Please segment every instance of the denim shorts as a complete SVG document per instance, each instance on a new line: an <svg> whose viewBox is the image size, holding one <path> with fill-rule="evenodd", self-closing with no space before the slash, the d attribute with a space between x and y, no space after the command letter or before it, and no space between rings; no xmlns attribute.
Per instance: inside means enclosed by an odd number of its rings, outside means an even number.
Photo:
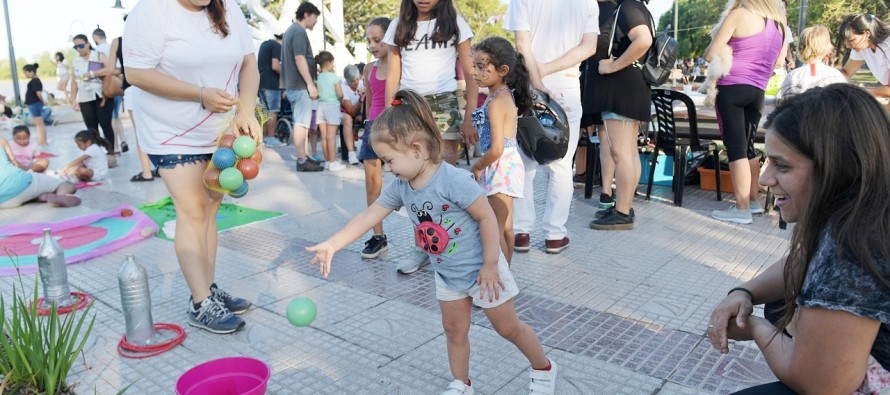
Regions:
<svg viewBox="0 0 890 395"><path fill-rule="evenodd" d="M604 121L607 120L616 120L630 122L640 122L639 120L633 119L613 112L605 111L606 112L602 112L602 118Z"/></svg>
<svg viewBox="0 0 890 395"><path fill-rule="evenodd" d="M121 108L123 101L123 96L117 96L113 99L114 101L114 105L112 113L112 119L118 119L119 117L119 111Z"/></svg>
<svg viewBox="0 0 890 395"><path fill-rule="evenodd" d="M373 121L369 120L364 120L364 131L362 135L362 140L360 150L358 156L359 161L363 161L369 159L374 160L379 158L376 153L373 149L371 143L370 138Z"/></svg>
<svg viewBox="0 0 890 395"><path fill-rule="evenodd" d="M277 89L261 89L261 98L263 104L268 112L273 112L277 113L280 112L281 104L281 90Z"/></svg>
<svg viewBox="0 0 890 395"><path fill-rule="evenodd" d="M31 117L42 117L43 103L39 101L36 102L28 105L27 106Z"/></svg>
<svg viewBox="0 0 890 395"><path fill-rule="evenodd" d="M312 121L312 110L313 104L306 89L287 89L286 92L287 97L291 105L293 122L294 126L301 126L305 128L309 128Z"/></svg>
<svg viewBox="0 0 890 395"><path fill-rule="evenodd" d="M201 162L206 162L211 160L212 154L178 154L160 155L148 154L148 157L152 164L158 169L172 169L181 164L183 165Z"/></svg>

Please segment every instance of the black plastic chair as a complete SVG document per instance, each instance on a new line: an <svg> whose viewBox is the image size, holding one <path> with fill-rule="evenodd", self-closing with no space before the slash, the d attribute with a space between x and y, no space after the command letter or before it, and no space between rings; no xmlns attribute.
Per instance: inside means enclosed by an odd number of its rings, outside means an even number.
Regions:
<svg viewBox="0 0 890 395"><path fill-rule="evenodd" d="M687 156L690 150L697 151L706 151L712 155L715 171L717 200L722 201L719 155L719 146L712 140L699 140L695 105L690 97L680 92L662 89L653 89L651 94L655 110L655 145L650 162L649 174L647 186L646 199L650 199L659 150L674 157L672 188L674 195L674 204L682 207L682 202L687 160ZM682 102L686 107L689 126L689 137L677 137L673 104L677 101Z"/></svg>

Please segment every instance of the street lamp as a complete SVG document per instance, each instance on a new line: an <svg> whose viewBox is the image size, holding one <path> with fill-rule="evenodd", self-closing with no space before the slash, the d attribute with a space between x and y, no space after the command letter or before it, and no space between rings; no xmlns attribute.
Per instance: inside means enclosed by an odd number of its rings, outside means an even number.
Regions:
<svg viewBox="0 0 890 395"><path fill-rule="evenodd" d="M10 63L14 92L16 106L21 107L20 89L18 81L17 69L13 45L7 0L3 0L4 11L9 49Z"/></svg>
<svg viewBox="0 0 890 395"><path fill-rule="evenodd" d="M124 9L124 7L122 5L121 0L115 0L115 3L113 7L111 8L118 9Z"/></svg>

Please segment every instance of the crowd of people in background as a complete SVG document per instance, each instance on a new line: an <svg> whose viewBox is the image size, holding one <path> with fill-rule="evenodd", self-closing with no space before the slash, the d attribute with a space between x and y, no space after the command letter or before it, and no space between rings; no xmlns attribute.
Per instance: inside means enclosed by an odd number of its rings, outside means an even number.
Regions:
<svg viewBox="0 0 890 395"><path fill-rule="evenodd" d="M83 155L55 171L39 153L50 148L47 134L49 97L33 63L25 65L27 111L35 127L17 126L0 141L0 207L6 208L37 200L66 208L80 203L73 184L105 179L128 147L120 115L127 111L135 129L134 142L141 168L131 182L163 180L177 210L174 249L188 287L187 323L218 334L241 330L251 302L226 292L216 281L216 217L223 195L205 187L203 176L224 122L268 147L292 146L297 173L336 171L362 164L368 208L328 240L309 249L327 277L334 252L371 231L361 258L378 258L394 243L411 245L409 256L394 264L394 270L410 275L429 263L433 266L453 379L444 394L472 394L467 333L472 303L483 308L497 332L517 346L529 360L531 393L553 394L558 366L545 356L535 332L517 317L512 301L518 290L509 268L514 254L528 252L535 244L532 235L542 235L544 252L558 255L572 244L566 226L572 207L573 181L595 167L575 155L576 146L595 135L599 142L600 211L590 212L592 230L632 230L639 224L633 208L641 171L638 142L649 133L652 88L638 66L653 46L655 27L646 0L557 0L510 0L501 24L516 45L501 37L477 38L453 0L402 0L398 14L368 20L365 31L372 62L353 65L312 47L308 32L315 28L321 12L311 1L299 4L291 26L255 48L247 23L235 0L211 0L205 5L184 1L142 1L127 15L124 34L108 42L103 29L73 36L74 59L56 52L57 91L83 118L84 128L73 141ZM699 57L679 59L675 66L684 85L701 80L714 57L728 46L733 56L730 71L717 81L716 113L735 193L735 204L709 214L718 221L747 224L764 211L760 190L771 187L785 221L797 222L787 257L730 293L713 311L706 333L715 348L728 353L727 340L755 340L780 382L744 393L795 393L816 388L842 394L890 385L890 260L887 204L879 205L890 186L890 119L875 97L890 97L890 24L871 14L849 15L835 33L822 26L808 26L795 41L789 28L783 0L728 0L707 49ZM569 127L568 150L562 158L543 165L517 147L517 118L531 109L533 95L548 95L566 112ZM405 205L414 239L389 240L383 228L382 218ZM772 114L763 114L769 80L787 70ZM851 55L841 70L831 67L833 36L841 36ZM865 90L846 82L865 64L880 86ZM428 226L430 216L449 216L461 225L462 235ZM784 306L777 319L761 319L751 315L754 303ZM464 170L457 165L459 156L478 145L481 156ZM441 237L463 244L458 253L442 250ZM754 141L759 127L766 127L765 153ZM270 114L264 127L254 116L257 105ZM536 215L535 193L546 193L540 218ZM536 172L548 172L548 183L535 190ZM281 135L278 120L287 117L293 129ZM108 94L108 80L118 80L122 92ZM383 171L391 171L397 179L384 187Z"/></svg>

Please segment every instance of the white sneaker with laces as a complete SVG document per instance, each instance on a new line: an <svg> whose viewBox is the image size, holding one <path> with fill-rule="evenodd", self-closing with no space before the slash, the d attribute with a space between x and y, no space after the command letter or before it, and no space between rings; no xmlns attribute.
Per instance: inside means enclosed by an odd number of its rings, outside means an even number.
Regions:
<svg viewBox="0 0 890 395"><path fill-rule="evenodd" d="M725 210L715 210L711 212L711 217L721 221L738 223L739 224L750 224L753 222L750 208L747 210L740 210L734 205Z"/></svg>
<svg viewBox="0 0 890 395"><path fill-rule="evenodd" d="M472 395L476 392L471 385L467 385L463 382L461 380L455 379L448 386L445 391L440 393L440 395Z"/></svg>
<svg viewBox="0 0 890 395"><path fill-rule="evenodd" d="M754 199L749 202L749 207L751 214L763 214L765 211L763 207L763 206L758 199Z"/></svg>
<svg viewBox="0 0 890 395"><path fill-rule="evenodd" d="M547 371L531 369L530 376L531 382L529 386L530 391L530 395L552 395L555 393L558 370L557 364L550 359L551 369Z"/></svg>
<svg viewBox="0 0 890 395"><path fill-rule="evenodd" d="M359 161L355 152L354 151L350 151L349 153L348 151L348 163L351 165L355 165L359 163Z"/></svg>
<svg viewBox="0 0 890 395"><path fill-rule="evenodd" d="M404 274L410 274L415 272L425 265L430 263L429 255L425 253L416 247L412 247L411 251L407 257L398 262L397 267L398 271Z"/></svg>

